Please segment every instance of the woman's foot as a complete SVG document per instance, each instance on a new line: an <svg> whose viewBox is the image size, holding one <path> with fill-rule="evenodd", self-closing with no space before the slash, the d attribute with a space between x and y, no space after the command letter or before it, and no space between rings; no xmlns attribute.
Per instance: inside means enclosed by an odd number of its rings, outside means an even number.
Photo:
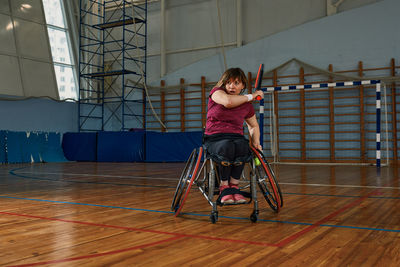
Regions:
<svg viewBox="0 0 400 267"><path fill-rule="evenodd" d="M233 204L235 201L233 195L226 195L221 198L221 203L224 204ZM221 185L219 186L220 194L221 194L224 189L229 188L229 186L227 185Z"/></svg>
<svg viewBox="0 0 400 267"><path fill-rule="evenodd" d="M234 194L233 196L234 202L238 204L242 204L247 202L247 200L243 195L239 194ZM232 188L239 189L239 188L238 184L230 184L231 189Z"/></svg>

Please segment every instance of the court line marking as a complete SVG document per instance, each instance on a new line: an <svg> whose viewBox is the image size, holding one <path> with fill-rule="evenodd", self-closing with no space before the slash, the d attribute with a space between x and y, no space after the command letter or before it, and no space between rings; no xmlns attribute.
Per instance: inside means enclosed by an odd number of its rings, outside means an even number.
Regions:
<svg viewBox="0 0 400 267"><path fill-rule="evenodd" d="M374 191L349 203L343 207L338 210L335 211L321 219L315 223L292 235L282 240L277 244L281 247L282 247L290 243L309 232L315 228L326 222L347 210L354 207L358 205L367 198L367 197L375 192Z"/></svg>
<svg viewBox="0 0 400 267"><path fill-rule="evenodd" d="M187 234L170 232L148 229L113 225L94 223L81 221L61 219L26 214L22 214L10 212L4 212L0 211L0 214L8 215L13 216L25 217L43 220L56 221L70 223L85 225L92 226L117 229L129 231L133 232L135 231L158 234L170 235L182 238L186 237L200 239L228 242L235 243L240 243L256 245L263 246L271 246L276 247L276 244L263 242L234 239L216 237L208 236Z"/></svg>
<svg viewBox="0 0 400 267"><path fill-rule="evenodd" d="M110 251L93 254L84 255L75 257L53 260L39 262L24 264L16 265L12 265L8 267L22 267L35 266L49 264L68 262L72 261L85 259L98 257L102 256L111 255L138 249L155 246L164 243L172 241L183 238L179 236L175 236L166 239L153 242L139 245L127 248Z"/></svg>
<svg viewBox="0 0 400 267"><path fill-rule="evenodd" d="M313 196L330 197L349 198L358 198L363 196L355 195L339 195L327 194L309 193L301 193L285 192L284 195L294 195L309 196ZM368 196L368 198L387 199L400 199L400 197L392 197L378 196L370 195L372 196Z"/></svg>
<svg viewBox="0 0 400 267"><path fill-rule="evenodd" d="M332 213L313 224L298 232L286 238L275 244L267 244L263 243L264 246L268 246L283 247L288 244L295 240L304 235L313 229L319 226L333 218L339 214L359 204L369 196L376 193L377 189L368 194L355 200L349 203L340 209ZM27 215L22 215L14 214L12 215L21 216L32 217L44 219L62 221L87 224L94 225L96 224L82 222L76 221L69 221L60 219L56 219L43 217ZM217 240L220 240L234 242L243 242L245 241L231 240L217 238ZM193 235L185 235L185 237L199 238L199 236ZM209 237L205 237L208 239L215 240L215 238ZM12 213L0 212L0 214L10 214ZM102 227L111 227L104 225L98 225ZM141 231L144 229L137 229L137 231ZM250 244L255 244L255 243L250 241ZM204 238L204 236L200 236L200 238ZM127 229L126 226L122 228ZM249 244L249 241L245 242ZM115 226L111 226L112 227L116 228ZM158 232L162 233L161 231L157 231ZM259 244L259 242L256 243ZM178 234L181 235L183 234Z"/></svg>
<svg viewBox="0 0 400 267"><path fill-rule="evenodd" d="M62 204L78 205L85 206L101 207L105 208L120 209L138 211L156 212L160 213L164 213L173 214L173 212L171 211L165 211L155 210L136 208L124 207L108 205L95 204L83 203L75 202L63 201L49 200L30 198L16 197L0 195L0 198L16 199L21 200L25 200L43 202L53 203Z"/></svg>
<svg viewBox="0 0 400 267"><path fill-rule="evenodd" d="M95 177L115 178L134 179L142 179L163 180L179 180L179 178L169 177L163 177L143 176L134 176L114 175L96 174L92 174L72 173L67 173L47 172L35 172L23 171L19 171L18 174L28 174L49 175L59 175L74 176Z"/></svg>
<svg viewBox="0 0 400 267"><path fill-rule="evenodd" d="M326 222L335 217L339 214L353 207L358 205L364 200L368 198L368 196L372 195L376 193L378 187L369 187L372 188L376 188L375 190L364 196L359 198L354 201L351 202L340 209L332 213L313 224L298 232L282 240L278 243L273 245L280 247L282 247L304 235L313 229L317 227L322 225L325 221ZM321 186L321 184L307 184L313 186L311 185ZM297 184L303 186L305 185L303 184ZM382 188L389 188L387 187L379 187ZM327 186L332 186L332 185L324 185ZM363 187L361 186L354 186L357 187ZM334 185L333 186L337 186L338 185Z"/></svg>
<svg viewBox="0 0 400 267"><path fill-rule="evenodd" d="M250 244L255 244L255 242L248 241L236 240L232 240L221 238L216 238L192 235L178 234L145 229L122 227L84 222L50 218L38 216L20 214L5 212L0 212L0 214L5 214L10 215L27 217L48 220L59 221L89 225L92 225L102 227L107 227L123 229L134 231L155 232L165 234L170 234L175 236L167 239L147 244L136 246L132 248L122 249L114 251L95 254L81 256L77 257L51 261L20 265L14 265L17 266L34 266L42 264L55 263L70 261L94 257L102 256L110 254L114 254L140 248L142 247L151 246L169 241L175 240L179 239L183 237L202 238L234 242L244 242ZM374 191L346 205L340 209L334 212L299 232L295 233L295 234L284 239L276 244L271 244L261 243L265 246L273 246L282 247L298 238L308 232L317 227L322 225L324 221L325 222L348 209L353 207L359 204L364 200L370 195L376 193ZM256 242L258 244L261 242Z"/></svg>
<svg viewBox="0 0 400 267"><path fill-rule="evenodd" d="M78 183L99 184L103 184L121 186L145 187L152 188L174 188L176 187L168 186L146 185L130 184L103 182L79 181L61 180L46 178L42 178L29 176L25 176L18 174L14 173L10 171L10 174L14 175L14 176L27 179L40 180L59 182L72 183ZM356 198L354 197L359 197L361 196L339 195L320 194L308 193L295 193L285 192L282 194L287 195L296 195L317 196L338 197L351 197ZM386 197L370 196L369 198L391 199L400 199L400 197ZM297 184L300 185L308 185L306 184ZM377 188L380 189L385 189L383 188ZM195 185L196 189L197 185Z"/></svg>
<svg viewBox="0 0 400 267"><path fill-rule="evenodd" d="M400 189L400 187L381 186L370 186L352 185L341 185L323 184L311 184L295 183L279 182L280 185L287 185L306 186L314 186L319 187L317 186L324 187L332 187L357 188L361 188L378 189Z"/></svg>
<svg viewBox="0 0 400 267"><path fill-rule="evenodd" d="M376 188L376 189L361 197L349 203L340 209L326 216L312 225L311 225L300 231L282 240L278 243L278 245L283 246L295 240L304 235L313 229L323 224L331 219L335 217L339 214L358 205L367 198L372 195L379 194L380 192L378 188Z"/></svg>
<svg viewBox="0 0 400 267"><path fill-rule="evenodd" d="M120 209L138 211L144 211L148 212L161 213L172 214L175 212L169 211L162 211L158 210L144 209L125 207L114 206L95 204L61 201L49 200L38 199L17 197L8 196L4 196L0 195L0 198L16 199L21 200L37 201L44 202L64 204L79 205L87 206L100 207L115 209ZM367 230L376 231L396 232L400 232L400 230L392 229L378 228L366 227L350 226L340 225L322 224L318 226L344 228ZM309 223L288 221L276 220L258 219L258 221L268 222L289 224L302 225L312 226L314 223ZM239 220L245 220L249 221L249 218L245 217L220 216L219 216L219 218L223 218ZM183 215L209 217L209 214L191 213L186 212L181 214ZM366 196L367 198L370 196Z"/></svg>
<svg viewBox="0 0 400 267"><path fill-rule="evenodd" d="M38 180L47 181L59 182L68 183L72 183L91 184L112 185L125 186L144 187L163 188L176 188L171 186L167 186L159 185L161 186L155 185L148 185L128 184L121 183L101 182L84 181L78 180L80 181L75 180L71 181L72 180L62 180L47 178L43 178L28 176L21 175L14 172L14 170L10 170L9 173L14 176L26 179Z"/></svg>
<svg viewBox="0 0 400 267"><path fill-rule="evenodd" d="M19 175L19 173L26 174L42 174L46 175L47 174L52 175L85 176L89 177L92 176L96 177L117 178L142 179L166 180L179 180L179 178L171 177L165 177L143 176L122 176L120 175L116 176L112 175L92 174L67 173L63 173L41 172L36 172L20 171L16 174L15 171L30 167L22 167L10 170L9 173L13 175ZM279 182L280 185L286 185L305 186L326 187L359 188L382 189L400 189L400 187L380 186L374 186L352 185L345 185L341 184L337 185L333 184L320 184L316 183L312 184L297 183L285 182ZM24 178L46 179L44 178L40 178L24 176ZM54 181L58 181L60 180L47 179Z"/></svg>

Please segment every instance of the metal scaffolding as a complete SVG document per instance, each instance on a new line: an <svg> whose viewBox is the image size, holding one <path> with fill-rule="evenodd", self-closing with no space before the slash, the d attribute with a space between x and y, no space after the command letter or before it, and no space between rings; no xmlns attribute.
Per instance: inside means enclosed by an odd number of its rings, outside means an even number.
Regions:
<svg viewBox="0 0 400 267"><path fill-rule="evenodd" d="M121 0L80 0L80 15L79 92L79 131L123 131L133 129L145 129L146 96L144 87L146 82L147 20L147 1Z"/></svg>

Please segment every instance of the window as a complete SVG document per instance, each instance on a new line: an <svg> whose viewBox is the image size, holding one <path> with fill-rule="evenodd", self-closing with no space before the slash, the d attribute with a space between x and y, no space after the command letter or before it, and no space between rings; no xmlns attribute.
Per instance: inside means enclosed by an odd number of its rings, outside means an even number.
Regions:
<svg viewBox="0 0 400 267"><path fill-rule="evenodd" d="M65 15L62 0L42 0L45 13L47 27L50 43L54 67L57 80L59 94L61 99L65 99L69 98L77 100L78 99L77 86L77 80L74 62L72 56L69 34L70 34L66 23L65 22ZM66 87L73 90L65 90Z"/></svg>

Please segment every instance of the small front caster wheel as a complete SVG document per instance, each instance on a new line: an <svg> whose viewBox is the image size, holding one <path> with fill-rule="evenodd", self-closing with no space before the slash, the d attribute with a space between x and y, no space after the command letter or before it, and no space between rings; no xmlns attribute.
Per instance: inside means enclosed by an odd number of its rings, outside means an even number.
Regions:
<svg viewBox="0 0 400 267"><path fill-rule="evenodd" d="M253 222L257 222L258 218L258 213L257 215L254 211L250 216L250 220Z"/></svg>
<svg viewBox="0 0 400 267"><path fill-rule="evenodd" d="M217 222L218 220L218 213L216 212L212 212L210 215L210 220L213 224Z"/></svg>

